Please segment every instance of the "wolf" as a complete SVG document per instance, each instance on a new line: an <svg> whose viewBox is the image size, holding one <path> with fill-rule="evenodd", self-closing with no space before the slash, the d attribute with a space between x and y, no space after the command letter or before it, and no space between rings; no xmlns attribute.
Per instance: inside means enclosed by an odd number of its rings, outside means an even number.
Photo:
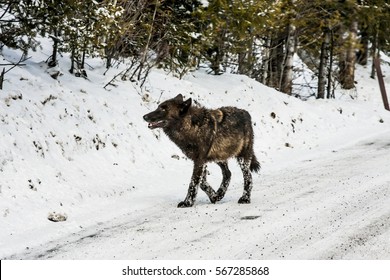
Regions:
<svg viewBox="0 0 390 280"><path fill-rule="evenodd" d="M223 198L228 188L231 178L231 173L228 166L228 159L235 157L242 171L244 180L244 189L243 194L237 202L241 204L251 203L252 177L251 173L260 171L260 165L254 153L253 147L254 143L254 134L250 114L245 110L234 107L223 107L216 109L209 109L192 104L192 98L184 99L181 93L174 98L167 100L158 105L156 110L143 116L150 129L161 128L168 137L181 149L185 156L194 162L193 171L187 194L184 200L178 204L178 208L193 207L199 186L207 194L211 203L215 203ZM207 182L207 164L214 161L221 168L223 177L220 187L216 192Z"/></svg>

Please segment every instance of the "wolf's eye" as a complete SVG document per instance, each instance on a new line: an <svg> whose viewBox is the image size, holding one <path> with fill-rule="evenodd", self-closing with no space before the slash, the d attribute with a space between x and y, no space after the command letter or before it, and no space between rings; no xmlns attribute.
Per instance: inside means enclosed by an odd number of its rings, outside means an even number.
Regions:
<svg viewBox="0 0 390 280"><path fill-rule="evenodd" d="M167 107L166 106L162 106L161 105L160 110L165 111L167 110Z"/></svg>

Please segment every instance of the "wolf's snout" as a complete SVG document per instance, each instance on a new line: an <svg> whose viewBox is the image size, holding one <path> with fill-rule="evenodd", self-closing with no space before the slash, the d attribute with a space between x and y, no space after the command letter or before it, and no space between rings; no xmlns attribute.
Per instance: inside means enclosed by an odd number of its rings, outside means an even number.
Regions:
<svg viewBox="0 0 390 280"><path fill-rule="evenodd" d="M147 114L143 116L143 118L147 123L148 121L148 128L153 129L157 128L161 128L165 127L167 123L166 122L165 120L158 120L154 115L150 115L154 112Z"/></svg>
<svg viewBox="0 0 390 280"><path fill-rule="evenodd" d="M143 116L143 119L146 121L150 120L149 119L148 114L147 114Z"/></svg>

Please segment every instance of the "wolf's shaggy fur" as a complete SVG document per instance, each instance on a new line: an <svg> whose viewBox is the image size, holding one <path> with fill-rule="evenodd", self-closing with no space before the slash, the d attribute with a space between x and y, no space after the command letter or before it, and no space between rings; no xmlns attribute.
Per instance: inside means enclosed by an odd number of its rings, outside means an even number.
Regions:
<svg viewBox="0 0 390 280"><path fill-rule="evenodd" d="M237 203L250 203L251 192L252 188L252 178L251 171L257 172L261 169L253 150L253 131L250 114L246 111L235 107L223 107L216 109L208 109L201 107L193 106L191 98L184 101L183 96L180 94L174 98L161 103L156 110L144 116L144 120L148 122L151 129L158 128L162 128L165 133L183 152L186 156L194 162L194 169L186 198L178 204L178 207L189 207L193 206L197 194L198 186L207 194L211 202L215 203L223 198L230 182L231 173L228 167L227 160L232 157L236 158L243 173L244 181L244 193ZM207 172L206 167L207 162L215 162L220 166L223 175L223 179L219 189L215 192L207 182L206 178Z"/></svg>

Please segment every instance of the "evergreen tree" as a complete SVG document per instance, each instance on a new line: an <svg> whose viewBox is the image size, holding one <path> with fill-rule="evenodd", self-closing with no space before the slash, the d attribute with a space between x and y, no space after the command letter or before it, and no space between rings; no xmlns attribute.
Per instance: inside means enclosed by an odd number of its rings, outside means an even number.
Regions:
<svg viewBox="0 0 390 280"><path fill-rule="evenodd" d="M34 40L39 30L36 23L37 14L39 7L39 3L31 0L8 0L0 3L0 12L1 16L0 21L0 42L8 47L21 49L26 56L29 50L29 49L37 47L38 43Z"/></svg>
<svg viewBox="0 0 390 280"><path fill-rule="evenodd" d="M227 68L234 73L245 74L252 77L260 71L255 67L258 57L257 53L260 49L261 44L260 39L266 20L264 11L267 1L255 1L245 0L241 1L235 0L215 0L210 2L202 14L202 22L203 22L201 42L202 46L201 51L202 56L210 63L210 67L214 74L219 74Z"/></svg>
<svg viewBox="0 0 390 280"><path fill-rule="evenodd" d="M369 42L371 42L371 55L374 57L378 56L379 50L386 52L390 52L390 43L389 39L390 29L390 7L386 0L367 0L365 1L358 1L357 11L357 15L359 26L361 39L358 54L359 63L365 64L369 55ZM373 63L371 77L375 79L375 69Z"/></svg>
<svg viewBox="0 0 390 280"><path fill-rule="evenodd" d="M324 98L331 95L332 78L334 77L333 61L336 48L335 41L340 39L341 32L339 31L342 23L342 16L343 10L340 5L340 1L322 1L318 0L310 1L296 0L296 6L297 14L295 22L299 38L298 51L301 58L313 72L317 74L318 78L318 85L316 94L317 98ZM337 51L341 50L338 47Z"/></svg>
<svg viewBox="0 0 390 280"><path fill-rule="evenodd" d="M93 0L82 1L80 0L70 0L69 5L74 12L67 13L62 26L62 37L63 39L62 50L71 52L71 58L72 62L70 72L78 75L85 76L85 59L87 55L97 56L100 55L105 55L105 51L114 43L111 40L121 32L119 21L123 11L121 7L116 5L114 1L102 1L99 3Z"/></svg>
<svg viewBox="0 0 390 280"><path fill-rule="evenodd" d="M180 77L190 69L194 69L197 65L197 57L199 53L198 41L199 31L199 22L200 2L189 0L182 1L172 0L167 0L162 2L157 11L155 22L157 22L156 31L154 35L154 50L156 54L156 62L159 67L163 67L174 73L177 73Z"/></svg>
<svg viewBox="0 0 390 280"><path fill-rule="evenodd" d="M199 1L156 0L152 1L123 1L117 3L123 7L124 11L122 19L123 26L122 27L123 32L121 36L117 38L114 50L115 56L129 57L132 61L123 77L144 81L151 68L156 66L170 71L180 77L189 70L193 69L197 66L199 55L198 39L199 33L199 13L201 6Z"/></svg>
<svg viewBox="0 0 390 280"><path fill-rule="evenodd" d="M84 68L85 55L102 54L105 47L110 46L111 42L111 38L115 37L120 31L118 20L123 12L122 8L115 5L115 1L106 0L97 2L93 0L82 1L80 0L66 0L62 1L46 0L20 0L16 1L10 1L2 6L4 11L12 15L10 20L6 21L1 21L1 26L2 32L1 39L7 46L16 47L23 49L27 52L29 48L34 46L33 42L36 35L49 36L53 39L53 51L48 63L50 67L57 65L57 51L70 51L72 54L72 65L71 72L74 72L74 62L77 62L79 68Z"/></svg>
<svg viewBox="0 0 390 280"><path fill-rule="evenodd" d="M72 64L71 71L77 75L86 75L84 68L86 56L101 56L107 60L107 67L111 66L114 60L128 59L129 66L122 76L137 80L144 80L152 67L161 67L181 77L188 71L197 67L201 61L208 63L213 74L220 74L227 70L233 73L245 74L288 94L292 93L293 59L296 51L305 62L318 76L317 98L331 97L331 86L336 78L343 88L354 88L354 70L356 61L366 65L369 52L368 47L370 41L374 57L381 51L390 51L390 6L386 0L312 0L266 0L262 1L242 0L179 1L175 0L66 0L62 1L46 0L5 0L0 3L0 39L2 44L27 51L37 45L37 35L53 38L53 51L48 61L49 66L57 65L57 52L71 52Z"/></svg>

